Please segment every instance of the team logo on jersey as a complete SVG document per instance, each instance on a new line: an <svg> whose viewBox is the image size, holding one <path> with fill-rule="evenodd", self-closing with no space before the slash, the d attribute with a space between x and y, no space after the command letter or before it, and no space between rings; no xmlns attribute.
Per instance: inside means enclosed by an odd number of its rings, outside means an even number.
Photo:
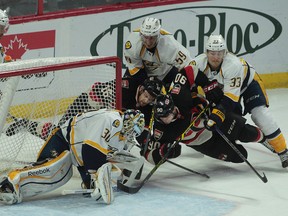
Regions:
<svg viewBox="0 0 288 216"><path fill-rule="evenodd" d="M125 44L125 49L130 49L132 46L131 42L129 41L128 40Z"/></svg>
<svg viewBox="0 0 288 216"><path fill-rule="evenodd" d="M129 88L129 81L127 80L122 80L122 88L130 89Z"/></svg>
<svg viewBox="0 0 288 216"><path fill-rule="evenodd" d="M219 71L211 71L211 73L214 77L215 76L221 71L217 70Z"/></svg>
<svg viewBox="0 0 288 216"><path fill-rule="evenodd" d="M112 126L116 127L117 129L120 125L120 122L117 118L112 124Z"/></svg>
<svg viewBox="0 0 288 216"><path fill-rule="evenodd" d="M194 66L196 66L196 64L195 60L194 60L190 62L189 65Z"/></svg>
<svg viewBox="0 0 288 216"><path fill-rule="evenodd" d="M154 138L157 140L161 139L161 138L163 135L163 131L161 131L157 129L155 129L154 132Z"/></svg>

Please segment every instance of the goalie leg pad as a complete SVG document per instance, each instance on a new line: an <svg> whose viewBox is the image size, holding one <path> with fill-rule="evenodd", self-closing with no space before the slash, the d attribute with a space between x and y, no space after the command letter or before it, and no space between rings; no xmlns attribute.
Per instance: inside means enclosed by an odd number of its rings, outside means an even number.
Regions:
<svg viewBox="0 0 288 216"><path fill-rule="evenodd" d="M111 204L113 202L114 198L114 197L111 180L111 174L112 164L110 163L105 163L98 169L96 174L95 184L95 190L91 193L91 197L97 201L102 197L103 201L107 204Z"/></svg>
<svg viewBox="0 0 288 216"><path fill-rule="evenodd" d="M68 182L68 180L72 177L73 173L71 157L70 152L66 150L57 157L47 161L40 165L33 166L22 168L24 169L19 169L12 171L8 174L8 179L14 186L14 188L19 188L19 192L23 198L30 197L47 192L51 191L58 188Z"/></svg>
<svg viewBox="0 0 288 216"><path fill-rule="evenodd" d="M19 183L19 179L15 178L14 181L11 178L7 177L0 183L1 187L0 188L0 201L6 204L12 204L21 203L23 198L21 192L20 194L19 186L18 181Z"/></svg>

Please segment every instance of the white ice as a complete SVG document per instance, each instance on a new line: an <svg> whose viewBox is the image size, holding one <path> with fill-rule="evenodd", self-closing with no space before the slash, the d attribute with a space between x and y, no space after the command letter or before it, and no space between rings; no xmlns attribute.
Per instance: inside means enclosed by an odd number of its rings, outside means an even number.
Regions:
<svg viewBox="0 0 288 216"><path fill-rule="evenodd" d="M57 215L66 216L81 215L130 216L141 215L150 216L175 215L216 216L252 216L256 215L265 216L280 216L288 215L288 169L283 169L278 156L272 153L260 144L248 143L244 145L248 151L248 160L261 176L264 172L268 179L268 183L263 183L246 163L238 164L234 164L216 160L208 157L204 157L189 148L184 147L183 155L173 161L196 171L209 175L210 179L198 176L167 163L159 167L159 168L137 194L127 194L123 192L115 192L115 202L108 206L104 204L97 203L90 198L86 198L81 195L60 195L63 189L80 189L80 180L75 177L64 186L53 192L24 201L23 203L11 206L0 205L0 215L27 215L31 216L36 215ZM271 112L278 123L287 141L288 139L288 120L287 116L288 100L288 89L268 90ZM142 180L154 166L145 163L145 168L142 175Z"/></svg>

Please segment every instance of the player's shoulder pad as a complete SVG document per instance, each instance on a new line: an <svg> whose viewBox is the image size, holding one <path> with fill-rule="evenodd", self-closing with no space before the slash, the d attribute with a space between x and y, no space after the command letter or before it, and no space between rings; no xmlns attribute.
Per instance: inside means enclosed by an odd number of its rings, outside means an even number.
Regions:
<svg viewBox="0 0 288 216"><path fill-rule="evenodd" d="M141 43L142 44L141 36L140 36L139 32L137 32L133 31L128 37L125 43L125 49L131 49L133 46L134 48L137 43Z"/></svg>
<svg viewBox="0 0 288 216"><path fill-rule="evenodd" d="M160 32L161 35L172 35L172 34L164 29L161 29Z"/></svg>
<svg viewBox="0 0 288 216"><path fill-rule="evenodd" d="M197 56L193 59L192 60L190 63L190 65L197 66L198 69L202 71L204 71L207 65L207 57L206 53L203 53Z"/></svg>
<svg viewBox="0 0 288 216"><path fill-rule="evenodd" d="M135 57L137 57L137 54L138 56L143 45L141 38L141 37L138 32L132 32L127 39L125 43L124 51L125 55Z"/></svg>

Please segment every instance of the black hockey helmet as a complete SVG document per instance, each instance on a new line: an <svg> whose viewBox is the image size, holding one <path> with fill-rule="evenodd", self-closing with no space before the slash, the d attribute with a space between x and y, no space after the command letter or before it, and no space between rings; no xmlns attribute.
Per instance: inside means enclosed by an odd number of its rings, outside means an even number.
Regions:
<svg viewBox="0 0 288 216"><path fill-rule="evenodd" d="M146 90L151 96L156 97L161 94L161 90L163 86L162 82L157 78L155 77L150 77L146 79L143 84L144 90Z"/></svg>
<svg viewBox="0 0 288 216"><path fill-rule="evenodd" d="M169 115L169 114L173 112L174 108L174 102L170 94L166 94L168 95L159 95L156 99L154 114L156 118L165 117Z"/></svg>

